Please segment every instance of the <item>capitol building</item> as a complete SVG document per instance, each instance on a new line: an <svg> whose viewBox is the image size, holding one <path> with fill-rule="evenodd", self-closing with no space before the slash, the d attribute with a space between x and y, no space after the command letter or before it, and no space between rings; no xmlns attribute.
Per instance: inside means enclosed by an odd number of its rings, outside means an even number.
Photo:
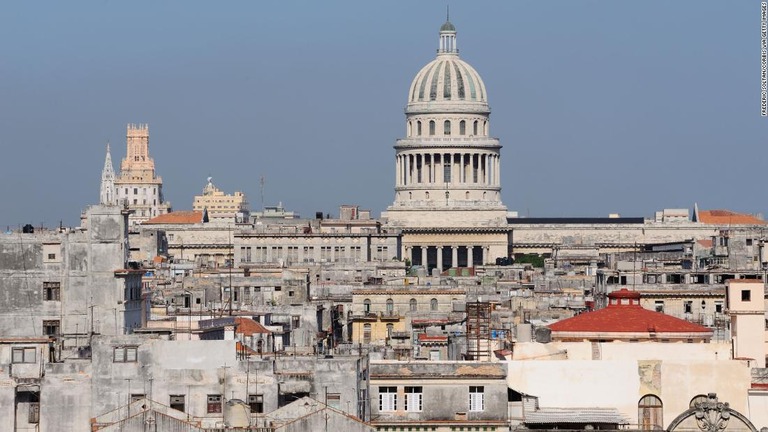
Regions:
<svg viewBox="0 0 768 432"><path fill-rule="evenodd" d="M500 141L490 136L490 109L486 87L477 71L459 57L456 27L448 20L440 27L437 56L417 73L409 89L406 110L406 137L396 141L396 178L394 203L381 215L387 226L401 230L404 257L414 264L441 271L453 267L471 267L507 255L507 210L500 198Z"/></svg>

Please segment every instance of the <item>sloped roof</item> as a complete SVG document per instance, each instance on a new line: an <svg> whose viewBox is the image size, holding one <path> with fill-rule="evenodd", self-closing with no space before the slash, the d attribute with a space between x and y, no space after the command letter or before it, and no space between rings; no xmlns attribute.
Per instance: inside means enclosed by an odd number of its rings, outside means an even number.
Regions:
<svg viewBox="0 0 768 432"><path fill-rule="evenodd" d="M235 320L236 328L235 332L238 334L242 334L246 336L251 336L254 334L268 334L272 332L267 329L262 325L254 320L249 318L237 317Z"/></svg>
<svg viewBox="0 0 768 432"><path fill-rule="evenodd" d="M448 337L444 335L429 335L422 333L421 332L418 336L418 340L421 342L447 342Z"/></svg>
<svg viewBox="0 0 768 432"><path fill-rule="evenodd" d="M620 412L614 408L543 408L530 412L526 412L524 423L529 424L554 424L558 423L575 424L629 424L628 420L622 416Z"/></svg>
<svg viewBox="0 0 768 432"><path fill-rule="evenodd" d="M723 209L718 209L716 210L699 210L698 215L698 222L705 224L726 225L736 224L739 225L765 225L766 221L749 214L739 213Z"/></svg>
<svg viewBox="0 0 768 432"><path fill-rule="evenodd" d="M192 224L201 223L203 219L203 211L176 211L157 216L142 223L143 225L152 224Z"/></svg>
<svg viewBox="0 0 768 432"><path fill-rule="evenodd" d="M548 326L552 332L589 332L612 333L691 333L712 334L712 329L661 313L645 309L639 305L640 293L622 289L609 294L609 303L606 308L591 312L584 313L577 316L559 321ZM621 304L625 302L629 304Z"/></svg>

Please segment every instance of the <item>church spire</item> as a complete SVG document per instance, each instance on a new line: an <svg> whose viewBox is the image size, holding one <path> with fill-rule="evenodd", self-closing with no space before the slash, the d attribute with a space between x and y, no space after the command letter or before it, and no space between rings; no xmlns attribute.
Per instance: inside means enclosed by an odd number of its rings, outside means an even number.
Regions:
<svg viewBox="0 0 768 432"><path fill-rule="evenodd" d="M100 193L100 205L116 205L117 201L115 195L115 173L112 164L109 141L107 144L105 161L102 173Z"/></svg>

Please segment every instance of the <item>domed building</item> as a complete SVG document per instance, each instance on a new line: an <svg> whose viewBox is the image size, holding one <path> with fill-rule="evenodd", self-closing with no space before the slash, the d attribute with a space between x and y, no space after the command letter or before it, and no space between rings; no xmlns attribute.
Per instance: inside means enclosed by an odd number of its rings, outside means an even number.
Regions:
<svg viewBox="0 0 768 432"><path fill-rule="evenodd" d="M440 27L437 56L417 73L410 87L406 109L406 137L396 141L396 178L394 202L383 215L388 226L402 230L403 256L415 264L442 271L455 267L467 267L492 262L498 257L507 257L507 210L500 200L500 141L488 134L490 109L485 85L475 69L459 57L455 26L448 21Z"/></svg>

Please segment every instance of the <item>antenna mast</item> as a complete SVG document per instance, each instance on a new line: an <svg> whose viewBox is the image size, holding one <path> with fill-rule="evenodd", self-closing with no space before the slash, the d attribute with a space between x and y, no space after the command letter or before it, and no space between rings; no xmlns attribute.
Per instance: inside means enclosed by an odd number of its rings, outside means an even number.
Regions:
<svg viewBox="0 0 768 432"><path fill-rule="evenodd" d="M260 192L261 202L262 212L264 209L264 191L265 181L265 177L262 175L259 182L260 186Z"/></svg>

